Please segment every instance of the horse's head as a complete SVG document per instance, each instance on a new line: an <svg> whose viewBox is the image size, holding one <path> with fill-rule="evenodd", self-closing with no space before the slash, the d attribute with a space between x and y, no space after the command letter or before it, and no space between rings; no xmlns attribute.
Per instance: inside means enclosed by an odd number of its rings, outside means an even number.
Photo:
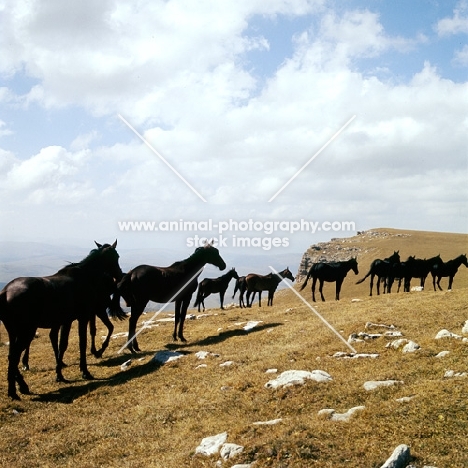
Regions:
<svg viewBox="0 0 468 468"><path fill-rule="evenodd" d="M99 262L104 272L108 274L113 278L118 281L123 277L123 273L119 265L119 255L116 250L117 240L111 245L109 244L100 244L95 241L98 248L94 250L96 256L99 257Z"/></svg>
<svg viewBox="0 0 468 468"><path fill-rule="evenodd" d="M461 264L462 264L466 267L468 267L468 263L467 256L466 254L463 254L460 256L461 260Z"/></svg>
<svg viewBox="0 0 468 468"><path fill-rule="evenodd" d="M286 278L292 281L293 282L295 281L294 277L288 267L286 269L279 273L281 277Z"/></svg>
<svg viewBox="0 0 468 468"><path fill-rule="evenodd" d="M236 271L234 267L230 270L230 272L231 278L235 278L236 280L239 279L239 276Z"/></svg>
<svg viewBox="0 0 468 468"><path fill-rule="evenodd" d="M207 243L201 247L198 247L195 251L195 253L198 253L205 262L205 263L209 263L217 267L222 271L226 268L226 264L220 255L218 249L213 246L212 243Z"/></svg>
<svg viewBox="0 0 468 468"><path fill-rule="evenodd" d="M349 261L351 268L355 274L356 275L360 274L359 273L358 268L358 264L357 259L356 257L352 257Z"/></svg>

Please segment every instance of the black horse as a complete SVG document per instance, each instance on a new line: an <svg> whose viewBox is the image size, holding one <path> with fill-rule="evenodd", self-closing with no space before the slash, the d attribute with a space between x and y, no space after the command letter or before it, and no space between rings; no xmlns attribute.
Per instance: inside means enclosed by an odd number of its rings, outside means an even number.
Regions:
<svg viewBox="0 0 468 468"><path fill-rule="evenodd" d="M415 259L415 256L411 256L404 262L400 262L394 263L391 267L388 277L383 277L382 279L384 282L384 292L390 293L394 282L398 279L398 287L397 292L401 291L400 290L402 281L404 282L405 277L409 274L407 273L408 267L408 263Z"/></svg>
<svg viewBox="0 0 468 468"><path fill-rule="evenodd" d="M371 263L369 271L364 278L363 278L355 283L358 284L364 282L367 277L371 275L370 284L370 296L372 296L373 282L376 275L378 278L376 283L377 289L377 294L380 295L380 284L381 278L389 277L393 265L400 262L399 251L394 251L394 253L389 257L383 260L379 259L376 259Z"/></svg>
<svg viewBox="0 0 468 468"><path fill-rule="evenodd" d="M206 278L201 281L198 286L198 290L196 299L194 304L194 308L198 306L198 312L200 312L200 306L203 305L203 311L205 311L204 299L211 294L215 293L219 293L220 297L220 308L224 310L223 306L225 293L232 278L239 279L239 277L234 267L229 272L225 274L220 277L214 279L210 278Z"/></svg>
<svg viewBox="0 0 468 468"><path fill-rule="evenodd" d="M318 278L319 281L319 290L322 301L325 301L322 290L323 290L323 282L336 282L336 292L335 299L339 301L339 296L342 284L349 271L352 270L357 276L358 272L358 264L355 257L354 257L346 261L325 263L315 263L310 268L305 281L299 290L303 290L306 286L309 278L313 278L312 285L312 299L315 303L315 287Z"/></svg>
<svg viewBox="0 0 468 468"><path fill-rule="evenodd" d="M116 282L109 274L104 274L99 277L100 287L100 294L94 307L94 313L90 314L89 327L91 342L90 351L96 358L100 358L108 346L114 329L114 326L109 318L107 311L111 304L111 296L116 290ZM62 337L63 345L61 360L61 366L66 367L63 361L63 356L66 350L67 339L64 337L70 332L70 328L67 324L60 327L55 327L50 330L49 336L56 360L58 365L59 353L59 330ZM99 351L96 347L95 339L97 334L96 321L97 316L107 328L108 332L106 337ZM21 360L22 364L23 370L29 370L29 356L30 346L28 346L25 351ZM126 314L122 311L121 315L116 318L121 319L126 318Z"/></svg>
<svg viewBox="0 0 468 468"><path fill-rule="evenodd" d="M0 293L0 318L8 332L10 342L8 372L8 396L18 401L19 397L16 392L16 382L22 394L29 394L29 388L19 370L20 356L30 344L35 335L37 328L48 328L56 330L63 326L69 328L74 320L78 320L80 357L80 369L85 379L93 379L87 368L86 355L87 325L96 306L103 294L100 288L102 275L107 274L118 280L123 275L118 262L119 255L116 250L117 240L113 245L105 244L97 244L98 248L91 251L89 255L80 262L66 266L53 275L45 277L24 277L16 278L6 285ZM57 380L65 381L62 374L62 357L68 341L68 333L62 335L57 353L57 364L56 368Z"/></svg>
<svg viewBox="0 0 468 468"><path fill-rule="evenodd" d="M260 275L251 273L247 275L245 280L246 288L247 307L251 307L256 291L259 295L259 307L261 307L261 295L262 291L268 291L268 298L267 305L272 307L274 294L279 284L284 277L294 282L294 278L288 267L277 274L276 273L272 273L265 275ZM252 293L252 301L248 302Z"/></svg>
<svg viewBox="0 0 468 468"><path fill-rule="evenodd" d="M437 279L437 286L441 291L440 281L442 277L449 277L448 290L452 290L453 279L459 268L462 264L466 267L468 267L467 256L466 254L462 254L456 258L444 263L444 262L439 263L433 265L431 269L431 273L433 280L434 291L436 291L436 277Z"/></svg>
<svg viewBox="0 0 468 468"><path fill-rule="evenodd" d="M239 307L241 308L245 307L244 299L244 295L246 291L246 281L245 283L246 276L240 276L236 281L232 299L234 299L236 292L239 291Z"/></svg>
<svg viewBox="0 0 468 468"><path fill-rule="evenodd" d="M145 265L140 265L126 273L117 286L117 292L113 297L110 313L113 313L114 308L119 308L120 295L131 308L127 348L133 353L140 350L135 334L138 320L150 300L159 303L175 302L175 323L173 335L174 341L179 337L181 341L186 342L183 333L184 322L189 304L198 284L197 279L201 273L204 266L208 263L216 266L221 270L226 269L226 264L219 254L218 250L208 243L201 247L198 247L192 255L184 260L176 262L167 267L161 267Z"/></svg>
<svg viewBox="0 0 468 468"><path fill-rule="evenodd" d="M404 286L404 292L410 292L411 280L413 278L420 278L420 285L424 290L425 281L431 270L434 266L443 263L440 254L436 256L429 259L418 259L413 257L409 257L405 263L406 264Z"/></svg>

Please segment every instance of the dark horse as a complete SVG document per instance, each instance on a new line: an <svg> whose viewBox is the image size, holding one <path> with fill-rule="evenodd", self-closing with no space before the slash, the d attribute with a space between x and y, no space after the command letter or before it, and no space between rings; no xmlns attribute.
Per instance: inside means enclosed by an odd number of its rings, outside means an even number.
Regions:
<svg viewBox="0 0 468 468"><path fill-rule="evenodd" d="M411 263L415 258L414 256L410 256L405 262L400 262L394 263L391 267L388 277L383 277L382 280L384 280L384 292L390 293L394 282L398 279L398 287L397 292L399 292L401 287L401 283L407 275L408 266L408 262Z"/></svg>
<svg viewBox="0 0 468 468"><path fill-rule="evenodd" d="M116 282L109 274L104 274L99 277L99 296L94 307L94 310L90 317L89 325L91 341L90 352L97 358L101 358L103 353L107 349L114 327L107 313L107 309L111 304L111 295L116 291ZM56 360L58 365L59 353L59 347L58 343L59 337L59 330L63 338L63 347L65 347L66 335L70 333L70 328L67 324L60 327L52 328L49 335ZM97 330L96 325L96 317L99 317L108 330L107 336L102 344L101 349L97 350L95 340ZM28 346L24 352L22 360L23 370L29 370L29 353L30 347ZM63 361L63 355L67 349L62 349L61 366L66 367ZM116 318L122 319L126 317L122 310L122 314Z"/></svg>
<svg viewBox="0 0 468 468"><path fill-rule="evenodd" d="M79 324L80 369L85 379L93 378L87 368L86 353L87 326L94 309L103 294L100 288L102 275L106 274L118 280L123 275L118 262L119 255L116 250L117 241L112 245L98 245L97 249L92 250L88 256L80 262L66 266L53 275L44 277L23 277L17 278L8 283L0 293L0 318L8 332L10 342L8 372L8 396L18 401L19 397L16 392L16 382L22 394L30 394L29 388L19 370L19 363L21 355L30 344L35 335L37 328L49 328L58 331L60 327L71 327L71 323L77 319ZM65 381L62 374L62 358L68 339L68 334L63 334L57 354L56 374L59 381Z"/></svg>
<svg viewBox="0 0 468 468"><path fill-rule="evenodd" d="M433 280L434 291L436 291L436 277L437 279L437 286L441 291L440 281L442 277L449 277L448 290L452 290L453 279L459 268L462 264L468 267L467 257L465 253L456 258L444 263L444 262L432 265L431 273Z"/></svg>
<svg viewBox="0 0 468 468"><path fill-rule="evenodd" d="M372 296L373 283L375 276L379 277L376 283L377 289L377 294L380 295L380 284L381 278L385 278L391 276L391 270L395 264L400 263L399 251L394 251L394 253L389 257L383 260L379 259L376 259L371 263L369 271L364 278L363 278L356 283L357 284L364 282L367 277L371 275L370 284L370 296Z"/></svg>
<svg viewBox="0 0 468 468"><path fill-rule="evenodd" d="M244 299L244 295L246 290L246 281L245 283L246 276L240 276L236 281L232 299L234 299L236 292L239 291L239 307L241 308L245 307Z"/></svg>
<svg viewBox="0 0 468 468"><path fill-rule="evenodd" d="M406 264L404 286L404 291L409 292L410 290L411 278L420 278L420 285L424 290L425 281L433 266L443 263L440 254L436 256L429 259L419 259L412 257L408 258L405 264Z"/></svg>
<svg viewBox="0 0 468 468"><path fill-rule="evenodd" d="M161 267L145 265L140 265L126 273L116 287L118 292L113 296L113 303L110 312L115 308L119 308L120 295L131 308L127 348L132 352L140 351L135 335L137 322L149 300L160 303L175 302L175 325L173 335L174 340L186 341L183 334L183 330L186 313L192 297L198 285L197 279L203 268L208 263L217 266L220 270L224 270L226 266L217 249L209 243L197 248L191 256L184 260L176 262L167 267Z"/></svg>
<svg viewBox="0 0 468 468"><path fill-rule="evenodd" d="M261 307L261 295L262 291L268 291L268 298L267 305L272 307L274 294L283 277L289 279L294 283L294 278L288 267L277 274L276 273L272 273L265 275L260 275L251 273L246 276L246 287L247 307L252 307L253 297L251 302L249 302L251 294L259 293L259 307Z"/></svg>
<svg viewBox="0 0 468 468"><path fill-rule="evenodd" d="M339 296L342 284L349 271L352 270L357 276L358 272L358 264L356 258L354 257L346 261L325 263L316 263L312 265L308 273L305 281L300 290L304 290L310 277L313 279L312 284L312 299L315 303L315 289L317 278L320 282L319 289L322 301L325 301L322 290L323 290L323 282L336 282L336 292L335 299L339 301Z"/></svg>
<svg viewBox="0 0 468 468"><path fill-rule="evenodd" d="M239 279L239 277L234 267L229 272L225 274L220 277L214 279L210 278L206 278L201 281L198 286L198 291L196 299L194 304L194 308L198 306L198 312L200 312L200 306L203 305L203 311L205 311L204 299L211 294L215 293L219 293L220 297L220 303L221 309L224 309L223 305L225 293L232 278Z"/></svg>

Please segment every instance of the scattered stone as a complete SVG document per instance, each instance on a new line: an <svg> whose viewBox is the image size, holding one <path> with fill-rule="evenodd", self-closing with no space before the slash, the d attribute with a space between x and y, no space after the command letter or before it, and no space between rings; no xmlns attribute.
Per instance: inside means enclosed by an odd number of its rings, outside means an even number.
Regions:
<svg viewBox="0 0 468 468"><path fill-rule="evenodd" d="M236 444L230 443L226 443L222 445L220 452L221 457L225 460L227 460L233 458L238 455L242 453L244 449L244 447Z"/></svg>
<svg viewBox="0 0 468 468"><path fill-rule="evenodd" d="M383 328L391 330L395 330L396 328L396 326L392 324L393 325L379 324L374 323L370 322L367 322L365 326L365 329L379 328Z"/></svg>
<svg viewBox="0 0 468 468"><path fill-rule="evenodd" d="M281 422L282 422L283 419L282 418L278 418L280 419L276 419L267 421L260 421L252 423L254 425L275 425Z"/></svg>
<svg viewBox="0 0 468 468"><path fill-rule="evenodd" d="M357 298L353 298L351 301L352 303L361 302L364 300Z"/></svg>
<svg viewBox="0 0 468 468"><path fill-rule="evenodd" d="M410 460L410 448L406 445L402 444L395 449L393 453L381 467L382 468L405 468Z"/></svg>
<svg viewBox="0 0 468 468"><path fill-rule="evenodd" d="M128 369L131 365L132 359L130 359L126 361L121 365L121 370L124 371Z"/></svg>
<svg viewBox="0 0 468 468"><path fill-rule="evenodd" d="M391 348L397 350L402 349L403 354L404 353L411 353L416 351L420 349L420 345L419 345L413 341L405 339L399 339L394 341L387 344L385 348Z"/></svg>
<svg viewBox="0 0 468 468"><path fill-rule="evenodd" d="M110 337L113 339L115 339L123 337L128 337L128 332L122 332L114 334Z"/></svg>
<svg viewBox="0 0 468 468"><path fill-rule="evenodd" d="M445 329L443 329L438 332L435 338L436 339L438 340L439 339L449 338L454 339L462 339L463 337L454 333L451 332Z"/></svg>
<svg viewBox="0 0 468 468"><path fill-rule="evenodd" d="M199 446L197 447L195 452L204 455L209 456L217 453L222 445L226 442L227 438L227 432L224 432L217 435L203 438Z"/></svg>
<svg viewBox="0 0 468 468"><path fill-rule="evenodd" d="M234 361L227 361L225 362L221 364L220 363L220 367L228 367L233 365L234 363Z"/></svg>
<svg viewBox="0 0 468 468"><path fill-rule="evenodd" d="M317 382L327 382L332 380L332 378L329 374L324 371L320 370L315 370L311 372L307 371L294 370L290 370L284 372L274 380L271 380L265 384L265 388L273 388L286 387L300 384L304 384L307 379L313 380Z"/></svg>
<svg viewBox="0 0 468 468"><path fill-rule="evenodd" d="M324 416L332 421L345 422L349 422L350 418L355 412L364 410L366 406L358 406L350 409L345 413L338 413L333 409L324 409L319 411L318 414L320 416Z"/></svg>
<svg viewBox="0 0 468 468"><path fill-rule="evenodd" d="M154 356L152 359L154 361L163 364L177 360L184 356L184 354L179 352L162 350L164 351L158 351Z"/></svg>
<svg viewBox="0 0 468 468"><path fill-rule="evenodd" d="M380 387L386 387L393 386L399 384L403 384L404 382L403 381L391 380L386 380L384 381L369 381L364 383L364 389L368 391L371 391L376 389Z"/></svg>
<svg viewBox="0 0 468 468"><path fill-rule="evenodd" d="M261 323L263 323L263 321L250 321L242 328L246 331L248 331L254 328Z"/></svg>
<svg viewBox="0 0 468 468"><path fill-rule="evenodd" d="M411 286L411 291L420 292L424 290L425 289L421 286L413 286L412 288Z"/></svg>
<svg viewBox="0 0 468 468"><path fill-rule="evenodd" d="M269 374L273 373L277 373L278 371L278 369L274 368L270 369L267 369L265 373Z"/></svg>
<svg viewBox="0 0 468 468"><path fill-rule="evenodd" d="M448 351L442 351L435 356L437 358L442 358L447 356L451 353Z"/></svg>
<svg viewBox="0 0 468 468"><path fill-rule="evenodd" d="M463 377L467 377L468 375L468 373L466 372L456 372L452 370L449 370L445 372L444 377L446 378Z"/></svg>
<svg viewBox="0 0 468 468"><path fill-rule="evenodd" d="M404 397L396 399L397 402L403 403L407 403L409 402L416 397L416 395L412 395L410 396Z"/></svg>
<svg viewBox="0 0 468 468"><path fill-rule="evenodd" d="M196 369L202 368L206 368L208 367L207 364L201 364L197 366L196 365Z"/></svg>
<svg viewBox="0 0 468 468"><path fill-rule="evenodd" d="M464 334L468 334L468 320L466 321L465 322L465 323L462 329L462 333Z"/></svg>
<svg viewBox="0 0 468 468"><path fill-rule="evenodd" d="M384 333L384 337L387 338L392 338L401 337L403 336L402 332L398 331L388 331Z"/></svg>
<svg viewBox="0 0 468 468"><path fill-rule="evenodd" d="M379 357L379 354L375 353L352 353L340 352L336 352L332 357L340 359L353 359L368 358L375 359Z"/></svg>
<svg viewBox="0 0 468 468"><path fill-rule="evenodd" d="M292 307L294 308L289 308L284 311L287 313L292 312L292 311L296 309L297 308Z"/></svg>

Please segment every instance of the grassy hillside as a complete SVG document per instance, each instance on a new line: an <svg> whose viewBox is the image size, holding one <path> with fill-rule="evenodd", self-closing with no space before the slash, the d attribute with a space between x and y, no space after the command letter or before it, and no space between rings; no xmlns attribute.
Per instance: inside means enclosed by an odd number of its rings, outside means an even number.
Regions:
<svg viewBox="0 0 468 468"><path fill-rule="evenodd" d="M205 456L194 453L203 437L228 432L227 442L243 445L245 451L236 458L222 463L223 468L239 463L253 463L252 467L380 467L398 444L409 444L415 466L467 467L466 430L468 423L468 377L444 377L447 371L468 372L468 343L453 339L436 340L435 335L443 328L461 336L463 323L468 319L468 269L461 267L452 292L425 291L368 297L368 282L355 286L355 281L366 273L372 258L385 257L399 249L403 260L411 253L425 258L440 253L445 261L467 251L467 236L439 233L424 233L384 229L389 235L363 235L340 241L342 246L357 246L360 274L345 279L341 302L333 301L333 286L325 286L326 303L316 302L315 308L346 340L351 333L365 332L366 322L395 325L405 338L415 341L421 347L417 352L407 354L385 347L392 340L382 337L352 344L359 353L377 353L380 357L348 360L332 357L337 351L350 351L290 290L277 292L274 306L248 309L207 310L208 315L186 323L187 345L171 342L172 324L164 321L140 334L141 352L126 371L120 366L131 357L128 353L117 354L125 338L113 339L102 361L89 357L90 370L97 380L84 382L79 376L76 331L75 327L65 361L70 365L64 372L71 384L55 384L53 353L45 330L32 344L31 370L24 375L34 395L24 396L21 402L10 402L6 396L6 378L0 379L0 466L161 467L213 467L221 455ZM276 390L264 387L268 381L290 369L311 371L318 369L328 372L334 380L326 383L309 382ZM347 422L335 422L317 414L321 409L333 408L340 414L355 406L365 406ZM151 360L159 350L176 350L184 354L179 360L162 365ZM363 386L366 381L388 379L404 382L392 387L366 391ZM1 376L6 376L8 346L0 347ZM242 329L249 320L261 322L249 331ZM213 352L203 361L196 357L199 350ZM116 323L116 332L125 331L128 322ZM273 419L282 419L276 425L255 425ZM443 350L450 351L445 358L435 358ZM404 397L413 397L405 403L396 400ZM0 340L7 341L3 327ZM233 361L230 366L219 366L227 361ZM275 367L277 374L265 373ZM303 297L310 300L308 288Z"/></svg>

